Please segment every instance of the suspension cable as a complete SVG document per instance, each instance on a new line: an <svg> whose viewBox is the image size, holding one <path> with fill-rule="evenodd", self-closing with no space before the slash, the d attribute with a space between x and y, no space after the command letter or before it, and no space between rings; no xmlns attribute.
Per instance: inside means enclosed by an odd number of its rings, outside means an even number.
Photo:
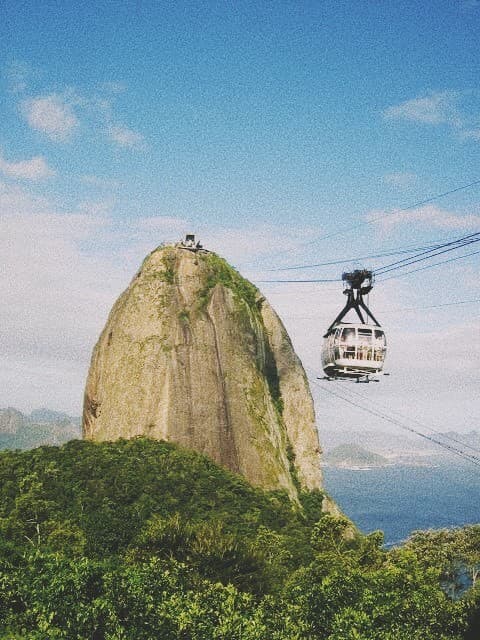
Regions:
<svg viewBox="0 0 480 640"><path fill-rule="evenodd" d="M381 276L389 272L398 270L416 263L424 261L451 251L465 247L480 241L480 232L476 232L452 241L447 242L399 261L379 267L374 273ZM306 278L304 279L263 279L256 281L260 283L306 283L310 282L315 283L338 282L341 278ZM476 253L476 252L455 258L460 259ZM436 266L449 261L440 262L430 266ZM414 273L417 269L404 273ZM382 280L387 280L391 278L382 278Z"/></svg>
<svg viewBox="0 0 480 640"><path fill-rule="evenodd" d="M326 388L315 380L309 380L321 390L326 393L336 397L351 405L364 411L376 417L378 417L402 429L412 433L456 455L480 468L480 457L462 451L454 446L438 440L431 436L423 433L412 427L398 420L379 411L368 408L345 397L338 393Z"/></svg>
<svg viewBox="0 0 480 640"><path fill-rule="evenodd" d="M462 446L463 447L471 450L475 453L480 455L480 449L462 441L446 433L440 431L424 424L416 418L408 417L404 415L398 410L390 409L390 414L395 414L402 420L409 420L421 427L430 431L443 439L444 438ZM355 395L365 402L375 406L375 403L361 393L350 389L350 393ZM377 401L376 405L381 405ZM382 410L385 410L384 405Z"/></svg>
<svg viewBox="0 0 480 640"><path fill-rule="evenodd" d="M419 247L401 248L388 250L376 254L364 256L359 256L350 258L340 259L318 263L297 265L286 267L278 267L265 270L267 272L298 270L315 268L321 266L329 266L343 264L365 260L371 260L383 257L387 257L412 253L423 250L430 249L434 249L440 247L442 243L437 243Z"/></svg>
<svg viewBox="0 0 480 640"><path fill-rule="evenodd" d="M476 233L438 247L415 255L411 257L380 267L374 273L379 275L417 263L456 249L464 247L474 243L480 241L480 232L476 232Z"/></svg>
<svg viewBox="0 0 480 640"><path fill-rule="evenodd" d="M480 251L475 251L466 254L445 260L429 265L415 269L396 275L391 276L387 278L382 278L378 281L382 282L389 281L387 280L398 278L417 272L425 270L444 264L457 261L480 253Z"/></svg>
<svg viewBox="0 0 480 640"><path fill-rule="evenodd" d="M372 224L386 218L390 218L403 212L408 211L455 193L459 192L480 184L480 178L469 183L415 202L409 205L395 209L385 214L379 215L355 224L344 225L335 231L316 238L305 243L299 245L297 249L317 243L321 241L347 233L367 225ZM285 249L284 251L276 252L276 257L290 253L292 249Z"/></svg>

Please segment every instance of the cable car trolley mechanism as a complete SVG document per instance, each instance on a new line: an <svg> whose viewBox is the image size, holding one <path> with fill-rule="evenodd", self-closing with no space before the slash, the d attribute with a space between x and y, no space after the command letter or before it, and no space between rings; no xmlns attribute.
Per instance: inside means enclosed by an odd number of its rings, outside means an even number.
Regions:
<svg viewBox="0 0 480 640"><path fill-rule="evenodd" d="M365 303L363 297L369 293L373 286L373 275L371 271L363 269L341 274L344 282L344 293L348 298L345 306L335 319L326 332L322 349L322 367L327 379L354 380L358 382L369 382L373 376L382 373L386 351L386 340L384 331ZM355 311L360 321L356 323L343 322L343 319L351 309Z"/></svg>

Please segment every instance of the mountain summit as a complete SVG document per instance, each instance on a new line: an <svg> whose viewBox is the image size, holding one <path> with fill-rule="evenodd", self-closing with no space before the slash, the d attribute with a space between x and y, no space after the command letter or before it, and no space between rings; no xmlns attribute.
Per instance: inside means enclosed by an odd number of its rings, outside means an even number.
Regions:
<svg viewBox="0 0 480 640"><path fill-rule="evenodd" d="M128 288L115 303L93 353L85 394L82 435L88 439L103 441L142 435L174 442L207 455L218 463L244 476L253 484L267 489L284 488L294 498L300 488L313 489L321 487L320 452L312 399L305 373L282 322L256 287L242 277L223 259L198 247L179 245L159 247L147 257Z"/></svg>

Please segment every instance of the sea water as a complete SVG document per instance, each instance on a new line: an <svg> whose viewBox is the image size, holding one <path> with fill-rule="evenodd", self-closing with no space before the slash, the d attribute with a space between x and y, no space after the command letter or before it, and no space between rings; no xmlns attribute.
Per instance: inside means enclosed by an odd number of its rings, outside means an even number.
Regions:
<svg viewBox="0 0 480 640"><path fill-rule="evenodd" d="M362 470L342 469L328 467L324 469L324 483L327 491L347 516L351 518L361 531L368 533L379 529L385 532L385 544L390 545L398 543L407 538L412 530L451 527L480 523L480 468L469 464L444 462L436 466L415 467L411 466L394 466Z"/></svg>

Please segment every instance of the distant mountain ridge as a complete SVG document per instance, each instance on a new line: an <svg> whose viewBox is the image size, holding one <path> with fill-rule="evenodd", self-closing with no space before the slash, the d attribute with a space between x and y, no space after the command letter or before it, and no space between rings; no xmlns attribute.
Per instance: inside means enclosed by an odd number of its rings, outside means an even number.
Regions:
<svg viewBox="0 0 480 640"><path fill-rule="evenodd" d="M349 468L381 467L389 464L388 459L378 454L368 450L356 444L347 443L339 446L324 454L324 463L330 466Z"/></svg>
<svg viewBox="0 0 480 640"><path fill-rule="evenodd" d="M469 446L473 447L480 448L480 431L472 430L468 432L459 433L454 431L449 431L436 434L437 439L448 444L453 442L462 443Z"/></svg>
<svg viewBox="0 0 480 640"><path fill-rule="evenodd" d="M65 413L42 408L33 411L27 415L12 407L0 408L0 449L28 449L44 445L60 445L70 440L80 438L81 434L80 424L82 420L78 417L72 417Z"/></svg>
<svg viewBox="0 0 480 640"><path fill-rule="evenodd" d="M452 457L448 451L430 440L426 440L414 434L410 434L399 430L390 432L372 430L350 431L329 430L325 427L322 431L322 440L326 451L332 451L336 448L347 444L361 447L385 457L391 462L395 461L399 463L409 460L421 459L425 461L430 458L435 459L442 457ZM480 449L480 430L471 430L467 432L445 431L431 433L426 426L421 432L431 436L440 443L451 445L462 450L462 445Z"/></svg>

